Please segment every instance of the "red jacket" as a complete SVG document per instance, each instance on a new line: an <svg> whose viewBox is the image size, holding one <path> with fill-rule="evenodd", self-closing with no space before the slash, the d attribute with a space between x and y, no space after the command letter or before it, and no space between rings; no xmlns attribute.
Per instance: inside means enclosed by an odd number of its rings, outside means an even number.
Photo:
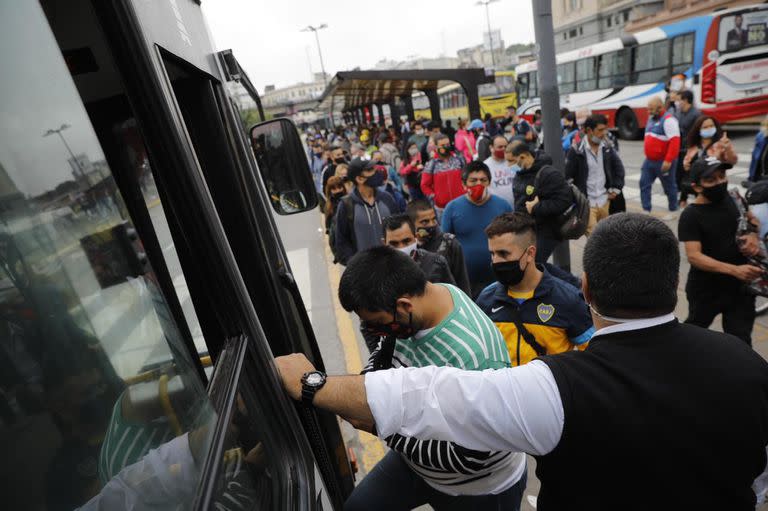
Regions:
<svg viewBox="0 0 768 511"><path fill-rule="evenodd" d="M679 125L677 120L671 113L663 113L657 119L649 118L645 128L644 147L644 152L647 160L672 162L677 160L679 154L681 141Z"/></svg>
<svg viewBox="0 0 768 511"><path fill-rule="evenodd" d="M462 156L452 153L447 159L435 158L431 159L425 166L421 180L421 188L423 193L428 196L434 196L434 203L436 207L443 208L452 200L464 194L465 191L462 180L462 173L465 163Z"/></svg>

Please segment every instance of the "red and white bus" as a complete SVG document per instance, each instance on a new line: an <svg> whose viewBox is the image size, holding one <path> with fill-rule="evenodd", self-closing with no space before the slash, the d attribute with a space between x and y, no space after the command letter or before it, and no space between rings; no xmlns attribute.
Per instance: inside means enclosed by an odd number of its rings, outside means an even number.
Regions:
<svg viewBox="0 0 768 511"><path fill-rule="evenodd" d="M648 99L653 96L666 97L665 87L672 76L684 75L685 87L693 91L696 107L724 123L757 118L768 113L768 5L762 4L729 9L634 33L557 55L557 68L561 106L579 114L600 113L608 117L610 126L617 129L622 138L635 138L640 135L648 116L646 108ZM539 104L536 61L517 66L519 110L523 116L533 115Z"/></svg>

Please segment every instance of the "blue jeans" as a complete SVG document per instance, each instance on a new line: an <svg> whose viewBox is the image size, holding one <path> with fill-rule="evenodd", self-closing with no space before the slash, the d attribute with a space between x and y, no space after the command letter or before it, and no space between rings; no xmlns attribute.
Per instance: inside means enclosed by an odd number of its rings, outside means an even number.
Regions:
<svg viewBox="0 0 768 511"><path fill-rule="evenodd" d="M642 207L645 211L651 211L651 198L652 186L656 179L660 179L665 193L668 199L668 206L670 211L676 211L678 208L678 191L675 177L676 173L677 160L673 161L668 173L662 173L661 168L664 162L645 159L641 168L641 175L639 183Z"/></svg>
<svg viewBox="0 0 768 511"><path fill-rule="evenodd" d="M428 503L437 511L449 510L510 511L519 511L527 480L527 474L524 474L521 480L505 491L497 495L459 496L452 496L439 492L430 486L405 463L400 454L390 450L366 477L357 486L345 503L343 511L390 511L409 510Z"/></svg>

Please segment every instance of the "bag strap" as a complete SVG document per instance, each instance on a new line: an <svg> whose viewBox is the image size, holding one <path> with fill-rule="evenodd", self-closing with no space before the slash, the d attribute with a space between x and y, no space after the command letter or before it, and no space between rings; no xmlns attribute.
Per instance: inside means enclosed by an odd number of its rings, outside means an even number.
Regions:
<svg viewBox="0 0 768 511"><path fill-rule="evenodd" d="M384 370L392 368L392 361L397 339L393 336L386 336L381 341L381 347L377 354L376 358L373 364L372 371Z"/></svg>
<svg viewBox="0 0 768 511"><path fill-rule="evenodd" d="M520 318L518 308L509 307L508 310L511 311L512 320L516 327L519 333L523 338L534 350L538 356L542 356L546 354L546 350L525 327ZM519 357L518 362L519 364Z"/></svg>

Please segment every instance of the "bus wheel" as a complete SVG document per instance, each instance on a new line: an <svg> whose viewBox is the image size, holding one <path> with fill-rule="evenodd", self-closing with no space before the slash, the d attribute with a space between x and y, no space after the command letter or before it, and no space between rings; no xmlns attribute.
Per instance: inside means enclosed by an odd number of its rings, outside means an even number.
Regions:
<svg viewBox="0 0 768 511"><path fill-rule="evenodd" d="M620 138L628 140L637 140L641 138L641 131L639 128L637 118L633 111L629 108L620 109L616 119L616 124Z"/></svg>

